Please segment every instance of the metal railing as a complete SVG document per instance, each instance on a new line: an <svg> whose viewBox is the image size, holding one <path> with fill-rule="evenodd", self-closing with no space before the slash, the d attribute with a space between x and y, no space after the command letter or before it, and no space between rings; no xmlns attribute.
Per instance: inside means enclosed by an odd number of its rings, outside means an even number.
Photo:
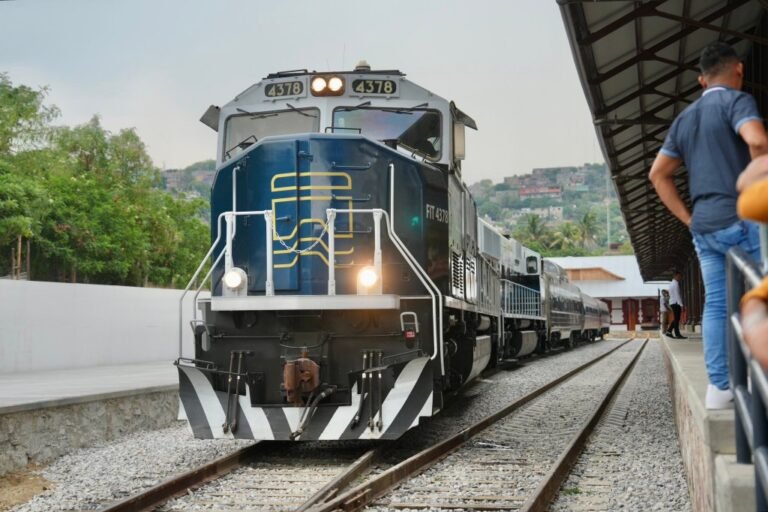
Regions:
<svg viewBox="0 0 768 512"><path fill-rule="evenodd" d="M541 317L541 299L539 291L508 280L502 280L502 310L505 315L516 315L530 317Z"/></svg>
<svg viewBox="0 0 768 512"><path fill-rule="evenodd" d="M740 301L745 292L761 282L768 263L765 250L766 228L761 227L761 245L763 249L763 269L739 247L732 248L727 255L726 271L727 289L727 308L729 323L727 331L730 387L734 394L735 416L735 434L737 462L745 464L753 463L755 471L755 489L757 510L768 510L768 419L766 415L766 406L768 402L768 379L765 371L756 360L752 360L749 348L744 341L739 312Z"/></svg>
<svg viewBox="0 0 768 512"><path fill-rule="evenodd" d="M186 296L197 281L200 274L211 257L221 240L222 222L226 220L226 234L225 247L219 254L197 287L192 302L192 324L198 324L197 313L198 300L203 288L210 278L215 268L220 264L221 260L225 258L225 270L231 269L232 263L232 242L236 234L236 225L233 219L239 215L250 215L263 216L266 223L266 240L268 247L272 247L272 210L264 211L238 212L233 211L221 213L217 219L217 236L183 291L179 300L178 352L180 358L183 354L183 303ZM267 295L274 295L272 274L273 270L271 251L268 251L266 289ZM211 282L211 291L214 287Z"/></svg>
<svg viewBox="0 0 768 512"><path fill-rule="evenodd" d="M318 241L327 235L328 256L329 266L327 296L336 296L335 264L335 221L338 213L367 214L372 216L374 240L373 266L379 278L378 283L379 289L373 292L381 295L382 259L382 221L393 245L414 273L431 297L433 313L433 339L434 349L432 360L442 353L442 346L439 327L437 321L441 314L442 298L438 288L396 234L388 213L381 208L365 209L339 209L327 208L326 213L326 226ZM264 211L233 211L223 212L218 216L216 238L184 290L179 300L179 353L181 358L183 341L182 331L183 317L183 300L197 281L206 263L213 255L215 248L220 244L224 230L224 246L196 288L192 303L192 325L200 324L197 314L199 297L203 288L211 277L214 270L223 260L225 273L235 266L233 259L233 243L236 236L236 226L235 219L240 216L261 216L265 219L266 271L265 296L274 296L273 265L273 240L279 238L274 231L271 210ZM222 221L226 225L222 231ZM212 282L211 290L215 289ZM441 356L441 369L443 363Z"/></svg>

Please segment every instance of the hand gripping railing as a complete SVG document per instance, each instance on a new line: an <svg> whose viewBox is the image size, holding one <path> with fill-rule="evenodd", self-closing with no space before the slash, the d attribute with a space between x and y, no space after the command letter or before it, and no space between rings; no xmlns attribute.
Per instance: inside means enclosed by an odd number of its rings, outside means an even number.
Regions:
<svg viewBox="0 0 768 512"><path fill-rule="evenodd" d="M754 462L756 502L757 510L768 510L768 438L768 422L766 416L766 405L768 401L768 379L764 370L751 356L750 351L744 340L738 311L741 298L747 289L754 287L762 280L762 272L758 265L738 246L729 251L726 264L728 327L727 332L730 388L734 394L735 412L735 429L737 462L747 464ZM747 383L751 377L751 392ZM760 234L764 237L765 229Z"/></svg>

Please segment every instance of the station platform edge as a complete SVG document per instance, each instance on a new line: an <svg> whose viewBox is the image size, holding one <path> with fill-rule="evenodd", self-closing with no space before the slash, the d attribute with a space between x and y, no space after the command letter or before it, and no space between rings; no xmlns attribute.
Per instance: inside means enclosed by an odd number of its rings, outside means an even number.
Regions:
<svg viewBox="0 0 768 512"><path fill-rule="evenodd" d="M706 410L705 399L708 380L704 363L703 346L700 333L686 332L687 340L673 339L662 335L660 340L672 396L674 416L693 510L722 512L755 510L754 485L754 470L752 465L737 464L735 458L734 409Z"/></svg>

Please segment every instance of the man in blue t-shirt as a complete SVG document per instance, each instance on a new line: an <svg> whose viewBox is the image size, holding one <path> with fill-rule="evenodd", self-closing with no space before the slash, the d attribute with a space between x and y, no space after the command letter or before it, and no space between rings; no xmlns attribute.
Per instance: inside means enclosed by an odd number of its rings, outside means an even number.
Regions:
<svg viewBox="0 0 768 512"><path fill-rule="evenodd" d="M706 407L711 410L732 407L733 396L729 388L726 338L725 255L730 248L739 245L755 259L759 258L758 228L754 223L739 221L736 210L737 193L736 184L739 175L751 159L768 152L768 143L762 117L752 96L741 91L744 73L743 64L731 47L721 42L706 47L701 54L699 82L704 90L702 96L687 108L674 120L663 145L653 164L649 176L661 200L676 217L690 228L700 263L706 298L703 319L703 337L705 362L710 383L707 390ZM692 215L680 197L673 179L674 174L683 164L688 170L688 181L693 209Z"/></svg>

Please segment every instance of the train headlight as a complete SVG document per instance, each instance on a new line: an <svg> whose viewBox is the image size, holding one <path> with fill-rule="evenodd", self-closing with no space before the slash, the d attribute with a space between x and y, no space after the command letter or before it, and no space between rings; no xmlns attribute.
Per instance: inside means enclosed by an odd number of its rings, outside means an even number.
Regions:
<svg viewBox="0 0 768 512"><path fill-rule="evenodd" d="M313 96L340 96L344 94L345 90L345 82L343 76L333 75L318 75L311 78L310 83L310 88Z"/></svg>
<svg viewBox="0 0 768 512"><path fill-rule="evenodd" d="M343 88L344 84L341 78L337 77L334 76L329 79L328 84L328 89L333 92L338 92Z"/></svg>
<svg viewBox="0 0 768 512"><path fill-rule="evenodd" d="M378 281L379 277L376 271L373 267L368 266L363 268L358 275L358 281L362 286L366 288L370 288L374 286Z"/></svg>
<svg viewBox="0 0 768 512"><path fill-rule="evenodd" d="M245 272L241 269L237 267L234 267L225 273L223 277L224 285L228 288L232 290L238 290L243 288L247 280L247 276Z"/></svg>
<svg viewBox="0 0 768 512"><path fill-rule="evenodd" d="M316 93L321 93L327 88L328 84L325 78L321 77L316 77L312 79L311 86L312 91Z"/></svg>

